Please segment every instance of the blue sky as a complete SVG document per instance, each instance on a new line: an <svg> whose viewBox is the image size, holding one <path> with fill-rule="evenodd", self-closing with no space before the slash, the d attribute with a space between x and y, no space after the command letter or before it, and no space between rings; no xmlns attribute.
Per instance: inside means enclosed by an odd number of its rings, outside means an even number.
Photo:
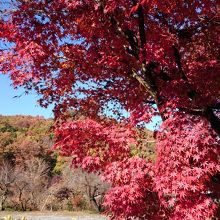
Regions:
<svg viewBox="0 0 220 220"><path fill-rule="evenodd" d="M11 83L9 77L0 73L0 114L3 115L34 115L32 116L40 115L46 117L44 118L49 118L53 117L52 108L52 107L45 109L37 105L37 95L32 92L31 94L25 95L23 89L19 89L15 90L11 85ZM5 9L5 8L9 9L10 5L7 3L10 3L10 0L8 1L0 2L0 9ZM2 42L1 40L0 42L0 48L4 48L5 46ZM24 94L19 98L12 98L15 96L21 96L19 95Z"/></svg>
<svg viewBox="0 0 220 220"><path fill-rule="evenodd" d="M52 106L51 106L47 109L40 107L37 103L38 96L33 92L27 95L25 94L23 89L20 88L15 90L11 85L11 81L7 75L0 74L0 115L31 115L36 116L38 115L43 116L46 118L51 118L53 117ZM160 119L158 118L154 118L153 122L146 126L148 128L152 130L158 121L160 124ZM14 96L20 96L22 97L14 98Z"/></svg>
<svg viewBox="0 0 220 220"><path fill-rule="evenodd" d="M3 115L34 115L32 116L40 115L46 117L44 118L49 118L53 117L52 108L51 106L47 109L40 107L37 103L37 95L33 92L30 93L32 94L25 95L23 89L14 89L12 88L10 80L7 75L0 74L0 114ZM12 98L15 96L20 96L18 95L23 95L19 98Z"/></svg>

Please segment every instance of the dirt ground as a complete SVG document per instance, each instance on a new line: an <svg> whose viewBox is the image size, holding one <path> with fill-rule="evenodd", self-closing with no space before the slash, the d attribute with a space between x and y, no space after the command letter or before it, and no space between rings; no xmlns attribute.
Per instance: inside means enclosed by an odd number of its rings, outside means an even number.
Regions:
<svg viewBox="0 0 220 220"><path fill-rule="evenodd" d="M88 213L90 212L43 212L45 213L37 212L23 212L25 213L17 212L0 212L0 220L9 215L16 219L17 220L22 218L20 217L26 217L27 220L107 220L110 219L103 215Z"/></svg>

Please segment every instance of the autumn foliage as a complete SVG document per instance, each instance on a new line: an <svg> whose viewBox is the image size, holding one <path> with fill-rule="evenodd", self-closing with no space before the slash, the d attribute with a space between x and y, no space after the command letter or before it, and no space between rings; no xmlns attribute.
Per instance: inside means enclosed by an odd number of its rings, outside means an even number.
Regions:
<svg viewBox="0 0 220 220"><path fill-rule="evenodd" d="M82 0L68 1L64 0L52 1L47 0L31 1L17 0L10 4L9 10L2 10L0 23L1 51L0 57L1 63L0 69L4 74L9 74L15 87L22 86L28 90L35 89L40 95L39 104L46 107L53 102L55 117L59 123L57 125L57 142L55 146L60 152L73 158L73 165L92 171L99 171L105 180L111 182L112 187L106 196L105 204L114 219L120 219L136 217L140 219L171 219L200 220L210 218L219 219L218 204L219 200L220 174L219 160L220 134L220 80L218 59L219 19L217 1L205 0L186 1L180 0L159 1L153 0L132 1L110 0ZM155 116L160 116L162 120L161 126L155 133L157 149L157 157L155 162L139 157L134 157L131 151L133 145L139 146L137 139L137 127L144 127ZM79 111L84 117L71 122L70 112Z"/></svg>
<svg viewBox="0 0 220 220"><path fill-rule="evenodd" d="M0 116L0 210L9 211L7 210L16 211L65 211L63 210L76 211L86 210L93 211L103 211L103 200L105 193L109 187L109 184L102 181L99 175L96 173L91 174L80 169L74 169L70 166L71 162L71 158L61 156L51 149L54 142L54 133L52 129L53 119L45 119L42 117L25 116L21 115L13 116Z"/></svg>

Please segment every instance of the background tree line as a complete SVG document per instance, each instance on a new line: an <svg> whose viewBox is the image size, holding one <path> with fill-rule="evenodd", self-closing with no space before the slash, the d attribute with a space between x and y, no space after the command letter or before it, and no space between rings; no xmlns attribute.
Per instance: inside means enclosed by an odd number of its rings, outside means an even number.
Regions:
<svg viewBox="0 0 220 220"><path fill-rule="evenodd" d="M110 186L103 182L97 173L87 173L79 169L71 169L71 159L61 156L56 152L51 149L54 143L53 124L53 119L44 119L43 117L19 116L0 116L0 210L19 210L23 211L30 210L85 210L83 209L99 211L103 210L102 204L105 193ZM140 131L137 140L140 147L131 146L131 156L146 157L154 162L155 157L154 146L154 140L150 131Z"/></svg>

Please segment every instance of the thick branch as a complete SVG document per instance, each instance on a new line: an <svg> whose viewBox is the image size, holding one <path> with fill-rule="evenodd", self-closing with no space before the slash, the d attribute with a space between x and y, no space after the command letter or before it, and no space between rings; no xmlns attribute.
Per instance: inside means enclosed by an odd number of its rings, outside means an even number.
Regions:
<svg viewBox="0 0 220 220"><path fill-rule="evenodd" d="M145 105L146 104L155 105L157 103L153 100L144 100Z"/></svg>
<svg viewBox="0 0 220 220"><path fill-rule="evenodd" d="M144 76L145 74L145 78L141 77L143 76L138 75L136 71L134 70L132 70L132 77L136 79L145 89L152 97L153 98L155 103L157 106L161 116L162 120L166 120L165 115L164 117L164 112L161 111L162 101L159 95L158 89L153 78L150 70L143 64L142 63L142 67L141 71Z"/></svg>
<svg viewBox="0 0 220 220"><path fill-rule="evenodd" d="M220 119L214 114L213 109L217 109L220 108L220 103L218 103L214 106L212 107L207 106L207 107L201 110L188 110L187 112L192 114L194 115L198 115L203 116L210 122L211 126L219 136L220 134ZM193 98L195 97L196 93L196 92L192 87L189 82L182 68L181 61L181 57L178 49L174 46L173 45L174 54L177 65L182 79L187 83L189 88L188 97L192 99Z"/></svg>
<svg viewBox="0 0 220 220"><path fill-rule="evenodd" d="M144 25L145 27L144 22L144 18L143 11L141 3L138 8L137 12L139 19L139 32L140 38L141 48L143 48L145 46L146 42L145 28Z"/></svg>
<svg viewBox="0 0 220 220"><path fill-rule="evenodd" d="M139 23L139 28L140 44L141 48L143 48L146 43L145 27L144 16L142 5L138 3L137 2L136 0L133 0L134 7L135 6L138 4L139 4L137 11Z"/></svg>
<svg viewBox="0 0 220 220"><path fill-rule="evenodd" d="M220 109L220 102L217 103L210 107L213 109L218 110Z"/></svg>
<svg viewBox="0 0 220 220"><path fill-rule="evenodd" d="M138 44L136 38L136 37L134 32L128 29L124 31L124 33L130 45L131 49L131 54L134 55L138 60L139 58L138 54L139 52Z"/></svg>
<svg viewBox="0 0 220 220"><path fill-rule="evenodd" d="M220 136L220 120L214 113L212 109L208 107L206 110L204 115L210 123L212 128L213 128L216 133Z"/></svg>
<svg viewBox="0 0 220 220"><path fill-rule="evenodd" d="M181 59L181 57L179 51L176 46L173 46L174 55L177 66L179 70L180 75L183 80L188 81L188 80L182 68Z"/></svg>
<svg viewBox="0 0 220 220"><path fill-rule="evenodd" d="M137 39L134 32L133 31L129 29L123 30L122 29L119 25L119 23L111 14L110 18L110 22L115 26L118 33L119 33L127 39L130 46L130 48L126 48L126 49L129 53L130 54L134 55L134 57L138 60L139 58L138 53L139 55L139 50L138 46Z"/></svg>
<svg viewBox="0 0 220 220"><path fill-rule="evenodd" d="M209 107L205 109L194 109L180 108L180 110L190 114L204 117L209 121L213 130L220 136L220 120L214 113L212 108Z"/></svg>
<svg viewBox="0 0 220 220"><path fill-rule="evenodd" d="M155 93L151 90L151 86L149 85L150 84L145 81L147 80L144 80L144 78L136 73L137 72L133 70L132 73L132 77L136 79L147 91L154 99L157 104L157 98Z"/></svg>

